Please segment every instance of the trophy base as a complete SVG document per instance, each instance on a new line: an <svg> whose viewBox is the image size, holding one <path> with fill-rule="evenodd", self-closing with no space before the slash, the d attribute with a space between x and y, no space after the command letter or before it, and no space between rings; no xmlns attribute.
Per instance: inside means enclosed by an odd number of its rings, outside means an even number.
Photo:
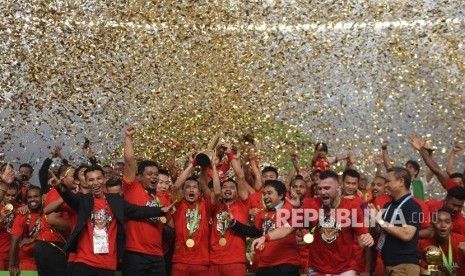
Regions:
<svg viewBox="0 0 465 276"><path fill-rule="evenodd" d="M420 275L440 276L444 274L440 271L439 270L437 265L428 265L426 269L421 268L420 273Z"/></svg>

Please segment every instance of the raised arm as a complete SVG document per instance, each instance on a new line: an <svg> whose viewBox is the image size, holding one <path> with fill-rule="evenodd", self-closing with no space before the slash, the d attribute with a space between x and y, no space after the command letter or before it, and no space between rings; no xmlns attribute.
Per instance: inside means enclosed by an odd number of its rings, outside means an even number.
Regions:
<svg viewBox="0 0 465 276"><path fill-rule="evenodd" d="M261 173L258 167L256 162L257 158L255 154L251 152L247 155L249 155L250 164L251 166L252 172L254 176L255 181L254 183L254 187L255 191L258 191L262 188L263 184L261 176Z"/></svg>
<svg viewBox="0 0 465 276"><path fill-rule="evenodd" d="M430 170L434 173L443 187L446 188L447 185L446 185L448 177L447 173L441 170L439 166L429 154L427 149L424 147L426 143L417 133L412 133L409 138L409 142L415 150L417 150Z"/></svg>
<svg viewBox="0 0 465 276"><path fill-rule="evenodd" d="M447 159L446 173L450 176L450 175L454 173L454 163L457 153L463 149L459 144L455 144L452 148L452 150L450 154Z"/></svg>
<svg viewBox="0 0 465 276"><path fill-rule="evenodd" d="M125 164L123 172L123 177L130 183L134 181L136 177L136 163L134 155L134 151L132 143L132 138L135 133L136 133L136 127L134 126L128 126L125 130L124 154L124 158Z"/></svg>
<svg viewBox="0 0 465 276"><path fill-rule="evenodd" d="M243 200L247 200L249 193L247 186L248 187L249 186L246 182L244 171L242 170L240 162L240 153L237 149L235 156L234 154L234 158L230 160L231 165L235 174L236 181L238 185L238 193L239 197ZM227 153L231 152L232 147L228 147Z"/></svg>
<svg viewBox="0 0 465 276"><path fill-rule="evenodd" d="M0 202L3 201L6 192L15 179L15 175L14 170L10 164L11 163L7 163L7 164L0 173Z"/></svg>
<svg viewBox="0 0 465 276"><path fill-rule="evenodd" d="M387 148L389 144L389 141L387 140L383 140L381 144L382 151L382 155L385 168L388 170L392 168L392 165L389 157Z"/></svg>
<svg viewBox="0 0 465 276"><path fill-rule="evenodd" d="M285 182L284 183L287 191L290 191L290 184L297 172L298 175L299 169L299 157L297 153L296 152L292 152L290 156L291 156L291 160L292 164Z"/></svg>
<svg viewBox="0 0 465 276"><path fill-rule="evenodd" d="M217 162L219 162L216 152L216 150L212 150L212 157L211 166L212 172L213 188L213 192L211 195L211 202L213 206L217 203L221 195L221 189L219 176L216 167Z"/></svg>
<svg viewBox="0 0 465 276"><path fill-rule="evenodd" d="M378 155L377 153L374 158L374 162L376 166L376 176L381 176L383 175L382 171L382 167L383 159L382 155Z"/></svg>
<svg viewBox="0 0 465 276"><path fill-rule="evenodd" d="M179 176L176 180L173 186L173 199L180 197L181 190L182 186L188 177L192 174L194 170L194 166L192 162L193 161L192 157L190 157L190 161L187 166L184 170Z"/></svg>

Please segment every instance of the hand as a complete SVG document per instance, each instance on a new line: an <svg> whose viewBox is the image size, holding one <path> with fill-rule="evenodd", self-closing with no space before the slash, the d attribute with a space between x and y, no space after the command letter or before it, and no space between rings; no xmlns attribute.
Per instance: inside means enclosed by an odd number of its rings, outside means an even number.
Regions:
<svg viewBox="0 0 465 276"><path fill-rule="evenodd" d="M228 222L228 225L232 225L231 224L234 219L234 217L230 209L230 206L227 204L226 203L227 209L227 210L225 218Z"/></svg>
<svg viewBox="0 0 465 276"><path fill-rule="evenodd" d="M13 212L9 210L8 210L5 208L3 208L0 213L0 219L1 221L5 221L8 216Z"/></svg>
<svg viewBox="0 0 465 276"><path fill-rule="evenodd" d="M286 198L286 200L290 203L293 208L297 208L300 207L301 203L300 197L294 192L291 192L291 199Z"/></svg>
<svg viewBox="0 0 465 276"><path fill-rule="evenodd" d="M251 248L253 253L255 253L256 248L257 249L261 251L264 249L265 243L265 236L262 236L262 237L255 239L252 243Z"/></svg>
<svg viewBox="0 0 465 276"><path fill-rule="evenodd" d="M0 173L0 180L5 183L9 185L10 184L15 180L15 173L13 169L8 162L4 169L2 173Z"/></svg>
<svg viewBox="0 0 465 276"><path fill-rule="evenodd" d="M171 212L172 215L176 210L175 205L178 202L174 202L168 206L162 207L161 210L166 213Z"/></svg>
<svg viewBox="0 0 465 276"><path fill-rule="evenodd" d="M55 158L56 157L60 157L58 158L63 159L62 152L61 153L62 147L58 146L56 146L53 153L53 157Z"/></svg>
<svg viewBox="0 0 465 276"><path fill-rule="evenodd" d="M382 155L378 155L380 154L374 156L374 163L377 165L381 165L383 162Z"/></svg>
<svg viewBox="0 0 465 276"><path fill-rule="evenodd" d="M409 137L409 142L415 150L419 151L424 147L426 143L425 140L422 139L418 133L414 132Z"/></svg>
<svg viewBox="0 0 465 276"><path fill-rule="evenodd" d="M232 152L232 144L228 141L224 142L220 145L226 149L225 152L226 154Z"/></svg>
<svg viewBox="0 0 465 276"><path fill-rule="evenodd" d="M212 150L211 153L211 157L212 155L211 160L212 158L210 165L210 166L212 169L216 169L216 167L219 163L220 160L219 159L217 155L217 151L216 150Z"/></svg>
<svg viewBox="0 0 465 276"><path fill-rule="evenodd" d="M308 180L310 175L309 171L307 167L301 167L299 170L299 175L301 175L304 179L306 181Z"/></svg>
<svg viewBox="0 0 465 276"><path fill-rule="evenodd" d="M303 234L301 230L297 231L296 232L296 241L297 245L301 246L302 245L306 245L305 241L303 239Z"/></svg>
<svg viewBox="0 0 465 276"><path fill-rule="evenodd" d="M49 185L54 187L58 187L61 183L64 178L65 177L62 177L59 179L56 177L54 173L50 170L49 171L51 175L51 177L48 182Z"/></svg>
<svg viewBox="0 0 465 276"><path fill-rule="evenodd" d="M251 208L249 211L249 215L254 216L255 216L262 211L262 209L256 208Z"/></svg>
<svg viewBox="0 0 465 276"><path fill-rule="evenodd" d="M133 136L136 132L136 127L133 125L129 125L131 126L127 126L125 129L125 133L126 137L132 138Z"/></svg>
<svg viewBox="0 0 465 276"><path fill-rule="evenodd" d="M15 266L10 266L8 270L9 270L10 276L18 276L20 275L20 271L19 267Z"/></svg>
<svg viewBox="0 0 465 276"><path fill-rule="evenodd" d="M356 158L354 154L351 152L349 152L347 157L350 163L353 164L356 162Z"/></svg>
<svg viewBox="0 0 465 276"><path fill-rule="evenodd" d="M387 148L387 147L389 144L389 140L383 139L383 141L381 143L381 147L383 148Z"/></svg>
<svg viewBox="0 0 465 276"><path fill-rule="evenodd" d="M455 144L452 149L453 152L456 153L462 150L463 149L460 144Z"/></svg>
<svg viewBox="0 0 465 276"><path fill-rule="evenodd" d="M293 152L289 155L291 156L291 160L293 164L298 163L299 159L299 155L295 152Z"/></svg>
<svg viewBox="0 0 465 276"><path fill-rule="evenodd" d="M18 208L17 208L16 212L17 212L22 215L25 215L29 210L28 206L26 205L24 205L22 206Z"/></svg>
<svg viewBox="0 0 465 276"><path fill-rule="evenodd" d="M365 247L371 247L374 243L374 241L372 237L369 233L365 233L367 234L363 234L359 236L358 235L358 240L359 244L362 248Z"/></svg>
<svg viewBox="0 0 465 276"><path fill-rule="evenodd" d="M465 242L459 242L458 248L465 254Z"/></svg>
<svg viewBox="0 0 465 276"><path fill-rule="evenodd" d="M35 237L30 237L32 238L25 238L21 240L19 244L19 248L23 247L24 245L28 245L34 242L35 242L36 238L35 240Z"/></svg>

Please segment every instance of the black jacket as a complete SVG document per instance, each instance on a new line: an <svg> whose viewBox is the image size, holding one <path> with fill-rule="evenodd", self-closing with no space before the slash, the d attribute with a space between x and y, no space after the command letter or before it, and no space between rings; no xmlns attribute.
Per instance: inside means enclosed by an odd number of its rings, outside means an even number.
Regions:
<svg viewBox="0 0 465 276"><path fill-rule="evenodd" d="M105 194L106 198L109 205L112 209L117 221L117 253L118 259L122 258L125 248L125 242L126 240L124 222L125 222L125 217L132 219L144 219L152 217L157 217L164 216L165 214L160 207L154 207L138 206L127 202L118 194ZM64 248L65 252L76 252L78 239L82 230L86 227L87 223L91 217L94 206L94 196L91 194L75 194L71 192L63 185L64 189L57 189L64 201L79 214L76 226L67 241Z"/></svg>

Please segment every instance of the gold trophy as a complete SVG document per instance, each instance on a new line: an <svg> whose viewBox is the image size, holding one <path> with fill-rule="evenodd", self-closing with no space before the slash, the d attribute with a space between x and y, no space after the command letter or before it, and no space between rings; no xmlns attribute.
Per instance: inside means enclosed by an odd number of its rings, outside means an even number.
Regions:
<svg viewBox="0 0 465 276"><path fill-rule="evenodd" d="M441 251L438 247L434 246L430 246L426 247L422 253L423 253L423 257L427 264L427 265L426 269L421 268L421 275L443 275L441 271L439 271L438 265L441 261L442 259L442 255Z"/></svg>
<svg viewBox="0 0 465 276"><path fill-rule="evenodd" d="M210 143L207 150L201 152L196 155L195 159L198 165L202 167L203 168L209 167L211 163L212 158L211 153L211 151L215 149L221 140L222 136L219 132L218 134L216 134L212 141Z"/></svg>

